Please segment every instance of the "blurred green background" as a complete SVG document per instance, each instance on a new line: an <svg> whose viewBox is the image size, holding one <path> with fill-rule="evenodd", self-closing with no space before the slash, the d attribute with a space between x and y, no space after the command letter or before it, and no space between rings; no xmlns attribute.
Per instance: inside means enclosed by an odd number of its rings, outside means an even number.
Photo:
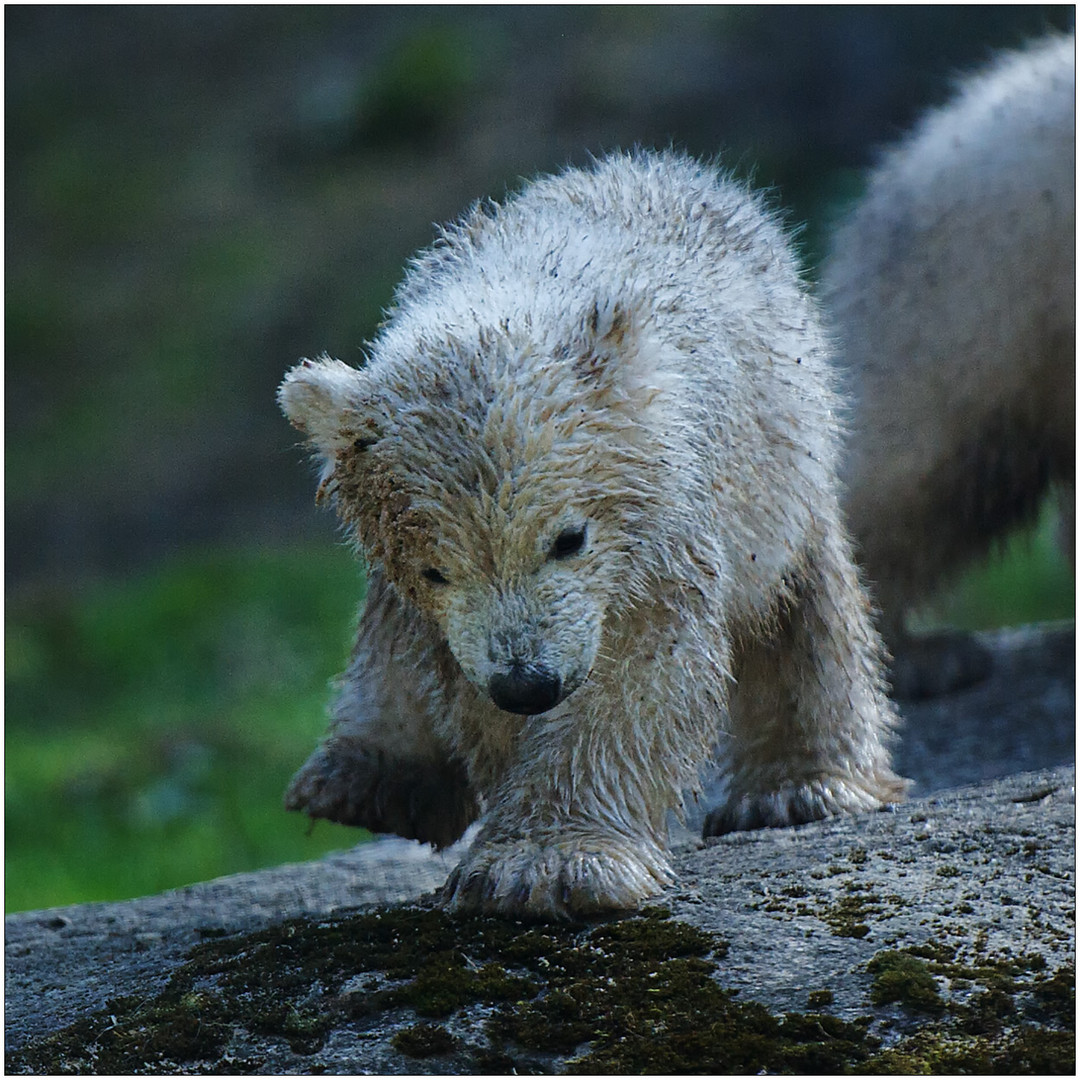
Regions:
<svg viewBox="0 0 1080 1080"><path fill-rule="evenodd" d="M343 666L363 578L327 515L312 509L313 478L273 402L276 383L295 358L323 351L356 360L409 254L477 196L501 194L523 177L618 146L674 144L725 163L773 190L792 221L807 223L799 241L812 271L829 221L856 195L872 153L948 92L952 75L1049 28L1072 25L1071 6L1013 7L6 7L6 910L127 897L351 846L365 834L284 814L280 794L323 730L328 680ZM926 617L976 627L1074 614L1073 578L1054 541L1055 513L1049 505L1038 527L952 588Z"/></svg>

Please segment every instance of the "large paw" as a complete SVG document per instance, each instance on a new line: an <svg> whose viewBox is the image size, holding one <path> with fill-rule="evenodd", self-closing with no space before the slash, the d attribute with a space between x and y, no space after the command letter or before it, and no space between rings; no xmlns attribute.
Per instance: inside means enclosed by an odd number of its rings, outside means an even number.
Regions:
<svg viewBox="0 0 1080 1080"><path fill-rule="evenodd" d="M301 811L313 818L323 818L343 824L365 827L374 832L391 833L445 847L455 842L479 813L477 800L460 763L392 757L365 749L347 741L331 739L315 751L293 779L285 795L285 809Z"/></svg>
<svg viewBox="0 0 1080 1080"><path fill-rule="evenodd" d="M716 836L735 831L803 824L844 813L856 813L880 809L903 798L909 783L887 770L868 779L845 777L825 777L799 784L792 783L764 793L733 795L707 815L703 828L703 837Z"/></svg>
<svg viewBox="0 0 1080 1080"><path fill-rule="evenodd" d="M527 840L486 844L478 843L451 875L439 897L444 906L454 911L476 911L537 918L586 917L634 908L672 882L671 870L661 852L645 840L639 852L621 841L592 837L543 845Z"/></svg>

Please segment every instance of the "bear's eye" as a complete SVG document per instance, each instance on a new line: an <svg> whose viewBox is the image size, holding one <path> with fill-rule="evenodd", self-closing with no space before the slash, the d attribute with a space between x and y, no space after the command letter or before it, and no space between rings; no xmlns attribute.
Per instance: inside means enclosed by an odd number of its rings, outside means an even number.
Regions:
<svg viewBox="0 0 1080 1080"><path fill-rule="evenodd" d="M582 525L565 529L558 535L549 552L549 557L559 560L568 558L580 552L584 548L586 537L586 526Z"/></svg>
<svg viewBox="0 0 1080 1080"><path fill-rule="evenodd" d="M422 576L428 581L436 585L445 585L449 583L448 579L439 569L430 567L422 570Z"/></svg>

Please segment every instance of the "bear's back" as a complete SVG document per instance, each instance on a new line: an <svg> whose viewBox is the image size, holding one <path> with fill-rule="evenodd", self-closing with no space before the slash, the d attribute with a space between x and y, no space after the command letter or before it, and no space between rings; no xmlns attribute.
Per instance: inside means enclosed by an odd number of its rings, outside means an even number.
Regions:
<svg viewBox="0 0 1080 1080"><path fill-rule="evenodd" d="M505 334L531 345L530 355L539 362L567 346L592 308L630 310L673 350L666 355L705 397L739 395L746 386L767 384L775 373L770 362L781 355L803 365L798 382L818 381L824 390L832 381L817 315L782 227L761 196L717 169L680 154L637 151L603 158L588 169L573 169L537 180L502 203L477 203L460 221L444 228L434 244L415 258L395 296L393 311L371 351L417 358L416 339L436 343L446 334L466 342Z"/></svg>

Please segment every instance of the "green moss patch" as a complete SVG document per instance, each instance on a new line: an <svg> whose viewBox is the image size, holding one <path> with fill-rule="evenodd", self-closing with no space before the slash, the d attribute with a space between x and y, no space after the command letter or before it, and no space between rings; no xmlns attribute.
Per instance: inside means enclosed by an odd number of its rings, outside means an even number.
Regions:
<svg viewBox="0 0 1080 1080"><path fill-rule="evenodd" d="M1002 1038L974 1039L934 1029L922 1031L868 1061L862 1071L869 1074L938 1075L1075 1075L1075 1036L1073 1032L1027 1028Z"/></svg>
<svg viewBox="0 0 1080 1080"><path fill-rule="evenodd" d="M875 976L871 990L871 1000L878 1005L898 1002L908 1008L929 1013L943 1012L944 1004L933 976L924 960L899 951L890 951L877 953L866 967Z"/></svg>
<svg viewBox="0 0 1080 1080"><path fill-rule="evenodd" d="M421 1060L453 1053L461 1072L549 1072L557 1055L574 1055L566 1068L576 1072L834 1071L868 1056L865 1027L818 1014L775 1017L755 1002L739 1003L712 978L727 944L652 908L635 917L589 925L532 925L491 918L452 918L434 909L400 908L320 920L289 920L253 934L210 938L194 948L159 995L110 1001L105 1009L7 1057L9 1070L40 1072L204 1072L244 1065L229 1054L232 1036L244 1032L281 1039L314 1072L324 1068L317 1056L331 1030L348 1025L360 1033L369 1032L388 1014L409 1010L422 1019L393 1036L394 1049ZM466 1040L435 1020L451 1020L470 1032Z"/></svg>
<svg viewBox="0 0 1080 1080"><path fill-rule="evenodd" d="M886 911L886 907L879 897L873 893L869 886L859 882L848 882L845 887L845 894L832 905L821 912L819 917L829 925L834 936L861 938L869 934L871 927L866 920L884 915Z"/></svg>
<svg viewBox="0 0 1080 1080"><path fill-rule="evenodd" d="M932 1021L867 1060L864 1071L870 1073L938 1074L1073 1074L1075 1070L1075 970L1071 964L1048 974L1046 960L1041 954L979 958L978 962L964 963L956 946L931 941L919 946L878 952L866 966L872 974L871 1000L878 1005L897 1003L909 1017L933 1017Z"/></svg>
<svg viewBox="0 0 1080 1080"><path fill-rule="evenodd" d="M421 1058L449 1053L457 1046L457 1041L443 1026L429 1023L421 1023L405 1029L393 1036L391 1042L396 1049L410 1057Z"/></svg>
<svg viewBox="0 0 1080 1080"><path fill-rule="evenodd" d="M541 925L484 917L452 918L439 910L405 906L317 920L293 919L250 934L203 938L158 995L117 998L93 1015L6 1056L9 1072L188 1073L261 1071L243 1056L246 1036L268 1036L283 1055L296 1054L294 1071L318 1073L342 1066L319 1057L331 1032L344 1028L368 1047L394 1030L390 1045L402 1055L457 1073L801 1073L965 1071L969 1064L981 1071L1071 1071L1072 975L1064 970L1047 974L1034 957L1008 961L1006 973L989 966L964 970L984 983L962 1006L943 1001L934 976L961 979L953 952L932 945L916 950L880 952L871 963L875 1000L896 1002L920 1015L921 1028L884 1049L868 1018L852 1023L818 1011L777 1016L754 1001L740 1001L718 983L728 944L653 907L634 917L589 924ZM807 1000L815 1010L831 1004L831 994L820 990ZM1014 994L989 976L1017 980Z"/></svg>

